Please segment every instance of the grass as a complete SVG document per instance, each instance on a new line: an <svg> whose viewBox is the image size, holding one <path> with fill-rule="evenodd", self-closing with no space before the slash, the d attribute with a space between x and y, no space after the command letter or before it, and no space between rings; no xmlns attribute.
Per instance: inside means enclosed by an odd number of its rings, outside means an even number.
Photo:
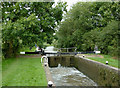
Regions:
<svg viewBox="0 0 120 88"><path fill-rule="evenodd" d="M44 69L43 68L41 63L40 62L40 58L9 58L11 59L3 60L2 65L2 86L47 86L47 82Z"/></svg>
<svg viewBox="0 0 120 88"><path fill-rule="evenodd" d="M30 50L30 47L24 47L20 49L20 52L35 52L36 48L35 46L31 48L33 49Z"/></svg>
<svg viewBox="0 0 120 88"><path fill-rule="evenodd" d="M117 59L113 59L112 56L108 55L101 55L105 58L95 57L88 57L88 59L92 59L92 60L100 62L105 64L106 62L107 61L109 62L107 63L111 66L115 67L120 68L118 65L118 60Z"/></svg>

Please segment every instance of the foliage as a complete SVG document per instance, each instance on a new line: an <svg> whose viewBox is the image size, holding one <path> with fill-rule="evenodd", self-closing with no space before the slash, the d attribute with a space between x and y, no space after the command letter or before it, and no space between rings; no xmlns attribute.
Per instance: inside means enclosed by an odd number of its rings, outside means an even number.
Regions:
<svg viewBox="0 0 120 88"><path fill-rule="evenodd" d="M109 54L117 56L118 55L117 51L118 53L118 21L112 21L110 22L109 22L107 26L103 28L101 29L103 30L97 29L91 30L91 31L84 34L83 37L84 44L86 49L89 48L91 48L91 50L94 50L94 46L97 45L98 45L100 51L102 51L102 53Z"/></svg>
<svg viewBox="0 0 120 88"><path fill-rule="evenodd" d="M59 47L71 47L75 46L79 48L81 48L77 45L81 45L81 37L84 32L85 34L85 32L90 30L91 28L89 25L88 27L89 23L88 19L86 19L86 17L90 17L89 8L89 7L88 3L77 3L77 4L73 6L71 10L67 13L65 17L65 21L63 21L60 25L59 32L57 33L58 39Z"/></svg>
<svg viewBox="0 0 120 88"><path fill-rule="evenodd" d="M14 59L16 58L11 58L10 60L10 58L6 60L3 60L2 65L2 85L5 86L47 86L47 82L44 69L43 68L42 63L40 63L40 58L20 58Z"/></svg>
<svg viewBox="0 0 120 88"><path fill-rule="evenodd" d="M24 47L20 49L20 51L29 52L35 52L36 48L35 46L33 47ZM31 49L30 50L30 48L31 48Z"/></svg>
<svg viewBox="0 0 120 88"><path fill-rule="evenodd" d="M62 19L62 15L63 11L66 11L66 3L59 2L53 9L52 4L53 6L54 2L3 2L1 3L2 13L2 26L3 26L2 31L2 35L3 41L2 39L2 44L3 56L4 54L5 58L7 57L11 57L16 55L16 54L19 50L19 48L26 46L30 47L35 45L36 44L41 47L43 47L43 44L44 42L51 43L51 42L53 39L54 27L55 29L56 25L55 23L59 24L59 20L60 22Z"/></svg>
<svg viewBox="0 0 120 88"><path fill-rule="evenodd" d="M3 28L2 32L3 36L2 35L3 39L3 44L2 48L3 50L3 54L5 54L5 58L7 55L8 57L13 56L10 54L15 54L15 51L16 53L19 49L19 48L22 44L25 45L29 45L33 46L29 43L33 43L33 45L36 41L37 43L37 40L40 40L38 36L42 33L38 32L39 30L39 28L37 24L40 22L36 19L35 15L32 14L32 15L27 18L28 19L24 18L20 18L22 19L15 21L17 22L11 22L11 20L6 23L8 24L3 24Z"/></svg>
<svg viewBox="0 0 120 88"><path fill-rule="evenodd" d="M66 13L64 21L60 23L59 29L57 33L58 40L57 42L58 47L76 47L81 51L93 51L95 46L96 45L97 45L99 50L103 53L105 54L109 54L117 56L118 54L118 33L119 35L118 30L119 29L118 26L120 17L119 14L120 11L119 6L119 2L79 2L73 6L68 13Z"/></svg>
<svg viewBox="0 0 120 88"><path fill-rule="evenodd" d="M98 28L95 29L85 33L82 37L83 45L82 43L82 48L84 51L88 50L92 51L91 50L93 51L96 44L97 46L100 41L99 37L98 36L100 33L100 29Z"/></svg>

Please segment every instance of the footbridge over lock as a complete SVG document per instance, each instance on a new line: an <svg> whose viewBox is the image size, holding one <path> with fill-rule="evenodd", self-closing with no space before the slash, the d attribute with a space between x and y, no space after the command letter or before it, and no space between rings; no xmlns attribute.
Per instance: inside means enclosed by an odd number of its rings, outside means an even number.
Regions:
<svg viewBox="0 0 120 88"><path fill-rule="evenodd" d="M73 56L78 54L82 54L93 53L94 55L95 51L91 51L81 52L77 52L77 48L76 47L64 48L55 48L52 46L50 46L48 47L42 51L34 52L20 52L20 54L39 54L49 56L57 56L68 55L66 56L71 55L69 56L73 55Z"/></svg>

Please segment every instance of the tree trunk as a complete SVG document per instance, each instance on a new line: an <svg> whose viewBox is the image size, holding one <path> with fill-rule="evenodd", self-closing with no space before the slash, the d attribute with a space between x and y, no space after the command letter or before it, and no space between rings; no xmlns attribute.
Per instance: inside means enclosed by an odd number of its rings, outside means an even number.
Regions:
<svg viewBox="0 0 120 88"><path fill-rule="evenodd" d="M9 45L7 54L7 58L12 57L13 57L13 42L11 41L10 40Z"/></svg>

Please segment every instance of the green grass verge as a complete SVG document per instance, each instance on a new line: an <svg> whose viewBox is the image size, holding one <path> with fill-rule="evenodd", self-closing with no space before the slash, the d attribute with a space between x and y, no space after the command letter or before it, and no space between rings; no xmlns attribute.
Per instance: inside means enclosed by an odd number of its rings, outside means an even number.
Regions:
<svg viewBox="0 0 120 88"><path fill-rule="evenodd" d="M41 63L40 62L40 58L14 58L12 59L3 60L2 63L2 86L47 86L47 82L44 69L43 68Z"/></svg>
<svg viewBox="0 0 120 88"><path fill-rule="evenodd" d="M113 59L110 55L101 55L105 58L93 57L88 57L88 59L89 59L100 62L105 64L106 62L107 60L109 64L109 65L115 67L120 68L118 64L118 60L117 59Z"/></svg>

